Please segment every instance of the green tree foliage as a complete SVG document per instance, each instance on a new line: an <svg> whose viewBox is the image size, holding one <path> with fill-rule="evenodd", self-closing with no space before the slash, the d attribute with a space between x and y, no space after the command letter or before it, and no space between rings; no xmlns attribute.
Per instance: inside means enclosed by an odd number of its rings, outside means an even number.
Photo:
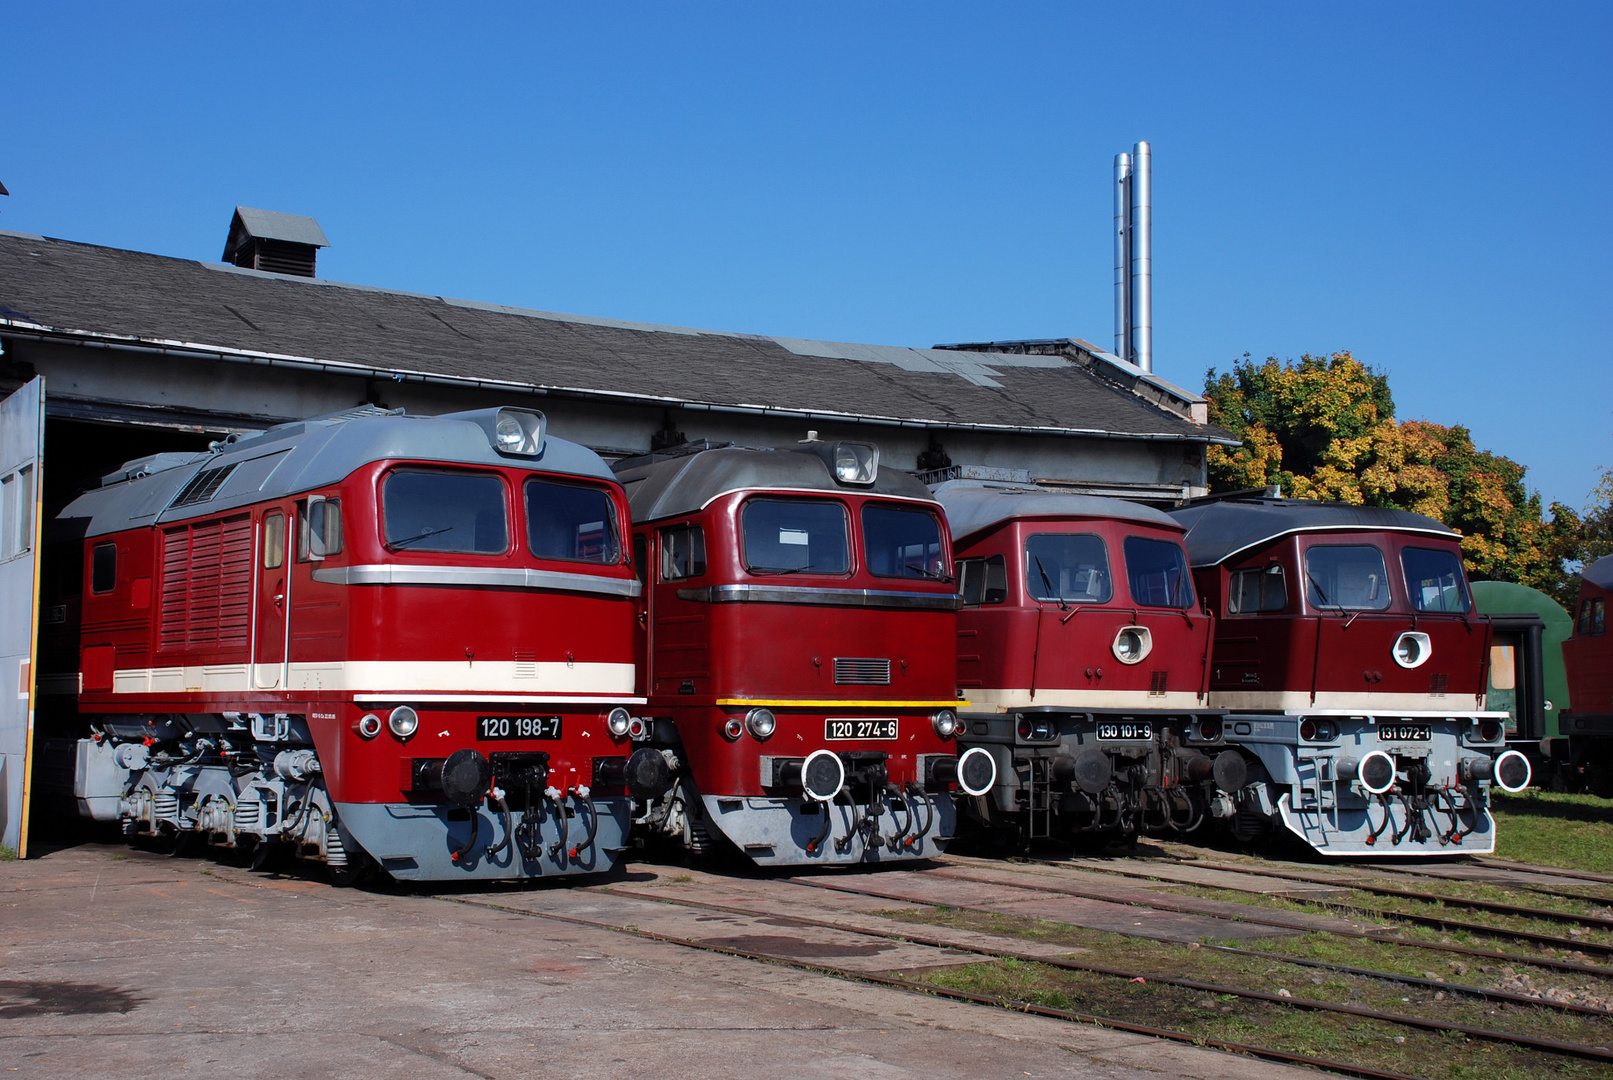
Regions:
<svg viewBox="0 0 1613 1080"><path fill-rule="evenodd" d="M1296 363L1242 359L1228 372L1207 371L1205 387L1210 420L1241 438L1241 447L1211 447L1208 466L1212 493L1280 485L1285 495L1405 509L1435 518L1459 532L1468 572L1475 579L1514 581L1542 589L1568 604L1577 588L1577 574L1565 570L1565 561L1581 560L1608 548L1613 469L1607 471L1593 504L1583 515L1554 502L1548 518L1539 495L1526 492L1523 465L1476 447L1467 428L1422 421L1396 421L1387 377L1342 352L1326 357L1305 355Z"/></svg>

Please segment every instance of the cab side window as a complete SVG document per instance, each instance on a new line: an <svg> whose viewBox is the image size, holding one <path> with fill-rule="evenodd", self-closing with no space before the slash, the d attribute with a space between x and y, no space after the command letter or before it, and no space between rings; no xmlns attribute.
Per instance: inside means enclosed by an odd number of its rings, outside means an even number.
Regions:
<svg viewBox="0 0 1613 1080"><path fill-rule="evenodd" d="M104 594L112 592L116 585L117 563L117 548L115 543L103 543L95 546L92 553L91 566L91 594Z"/></svg>
<svg viewBox="0 0 1613 1080"><path fill-rule="evenodd" d="M318 561L341 552L343 543L340 500L315 496L299 504L299 545L298 558L299 562Z"/></svg>
<svg viewBox="0 0 1613 1080"><path fill-rule="evenodd" d="M285 515L278 511L265 514L264 521L263 566L266 570L280 567L284 563L286 534L285 525Z"/></svg>
<svg viewBox="0 0 1613 1080"><path fill-rule="evenodd" d="M1578 622L1577 631L1581 636L1605 634L1605 602L1603 598L1596 598L1583 600Z"/></svg>
<svg viewBox="0 0 1613 1080"><path fill-rule="evenodd" d="M1281 612L1287 605L1285 575L1282 566L1274 564L1267 567L1246 569L1235 572L1230 577L1227 605L1227 614L1251 614L1265 612Z"/></svg>
<svg viewBox="0 0 1613 1080"><path fill-rule="evenodd" d="M1006 558L1002 554L986 558L971 558L958 561L959 586L965 606L978 606L984 604L1002 604L1007 598L1007 585Z"/></svg>
<svg viewBox="0 0 1613 1080"><path fill-rule="evenodd" d="M660 530L660 576L662 581L675 581L703 575L706 571L706 551L702 527L698 525L682 525Z"/></svg>

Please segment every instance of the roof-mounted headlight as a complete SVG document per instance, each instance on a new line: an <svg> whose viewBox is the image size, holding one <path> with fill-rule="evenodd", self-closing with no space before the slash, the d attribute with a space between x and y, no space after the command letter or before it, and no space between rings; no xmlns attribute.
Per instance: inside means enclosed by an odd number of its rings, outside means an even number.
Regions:
<svg viewBox="0 0 1613 1080"><path fill-rule="evenodd" d="M839 442L832 445L832 469L837 482L848 484L872 485L877 477L879 451L876 446L866 444Z"/></svg>
<svg viewBox="0 0 1613 1080"><path fill-rule="evenodd" d="M525 456L535 456L542 451L545 435L545 418L543 414L532 410L509 408L499 408L495 415L492 436L493 449L502 454Z"/></svg>

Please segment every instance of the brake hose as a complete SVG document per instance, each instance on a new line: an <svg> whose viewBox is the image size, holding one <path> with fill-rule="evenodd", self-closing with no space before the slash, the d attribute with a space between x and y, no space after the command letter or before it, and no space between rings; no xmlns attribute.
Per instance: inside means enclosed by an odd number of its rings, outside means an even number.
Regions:
<svg viewBox="0 0 1613 1080"><path fill-rule="evenodd" d="M512 818L503 790L495 785L491 789L490 794L501 815L504 831L503 838L496 844L489 847L486 852L487 857L491 859L511 846L513 837Z"/></svg>
<svg viewBox="0 0 1613 1080"><path fill-rule="evenodd" d="M909 811L916 814L919 808L924 811L923 822L906 842L909 846L917 847L935 824L936 810L915 783L909 783L905 790L909 797Z"/></svg>
<svg viewBox="0 0 1613 1080"><path fill-rule="evenodd" d="M463 847L458 847L451 852L451 861L457 864L463 856L473 848L479 835L479 823L480 819L479 808L473 806L470 811L471 835Z"/></svg>
<svg viewBox="0 0 1613 1080"><path fill-rule="evenodd" d="M807 854L813 855L821 851L824 843L830 836L832 831L831 803L818 801L824 815L824 826L813 840L808 842L806 849Z"/></svg>
<svg viewBox="0 0 1613 1080"><path fill-rule="evenodd" d="M851 821L846 836L835 840L835 849L838 854L848 854L861 825L861 818L855 798L848 790L847 797L851 812Z"/></svg>
<svg viewBox="0 0 1613 1080"><path fill-rule="evenodd" d="M597 833L598 823L597 810L590 796L590 789L585 786L579 786L573 790L572 798L574 805L579 798L587 808L589 825L586 838L582 843L568 850L568 858L576 859L580 852L587 850L593 845Z"/></svg>
<svg viewBox="0 0 1613 1080"><path fill-rule="evenodd" d="M913 823L914 811L911 801L904 800L906 816L899 829L895 830L891 838L890 843L893 850L908 846L904 839ZM893 796L902 794L901 790L896 784L889 784L887 788L887 793ZM894 826L896 819L895 802L893 797L891 804L891 814Z"/></svg>
<svg viewBox="0 0 1613 1080"><path fill-rule="evenodd" d="M540 825L541 818L538 811L538 804L533 787L532 777L528 774L524 779L526 799L526 807L523 812L522 821L516 832L516 840L525 859L532 861L540 860L542 856Z"/></svg>
<svg viewBox="0 0 1613 1080"><path fill-rule="evenodd" d="M1365 842L1367 846L1374 846L1378 838L1389 826L1392 820L1392 814L1391 805L1386 793L1378 793L1378 798L1382 803L1385 809L1385 818L1381 825L1372 828ZM1366 819L1370 825L1370 813L1371 801L1369 797L1366 813Z"/></svg>
<svg viewBox="0 0 1613 1080"><path fill-rule="evenodd" d="M559 835L557 840L549 847L548 852L551 859L557 859L560 852L565 850L569 829L564 807L560 800L562 796L562 791L550 785L545 791L546 804L552 806L556 817Z"/></svg>

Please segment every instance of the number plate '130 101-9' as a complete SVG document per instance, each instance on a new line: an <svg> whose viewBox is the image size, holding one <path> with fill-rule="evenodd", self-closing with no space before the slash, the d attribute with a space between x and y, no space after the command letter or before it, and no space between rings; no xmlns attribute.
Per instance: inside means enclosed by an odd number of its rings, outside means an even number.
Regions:
<svg viewBox="0 0 1613 1080"><path fill-rule="evenodd" d="M477 716L477 740L503 740L534 739L555 740L561 738L561 716Z"/></svg>
<svg viewBox="0 0 1613 1080"><path fill-rule="evenodd" d="M826 719L825 740L886 739L896 739L898 734L898 720L894 718L862 719Z"/></svg>

